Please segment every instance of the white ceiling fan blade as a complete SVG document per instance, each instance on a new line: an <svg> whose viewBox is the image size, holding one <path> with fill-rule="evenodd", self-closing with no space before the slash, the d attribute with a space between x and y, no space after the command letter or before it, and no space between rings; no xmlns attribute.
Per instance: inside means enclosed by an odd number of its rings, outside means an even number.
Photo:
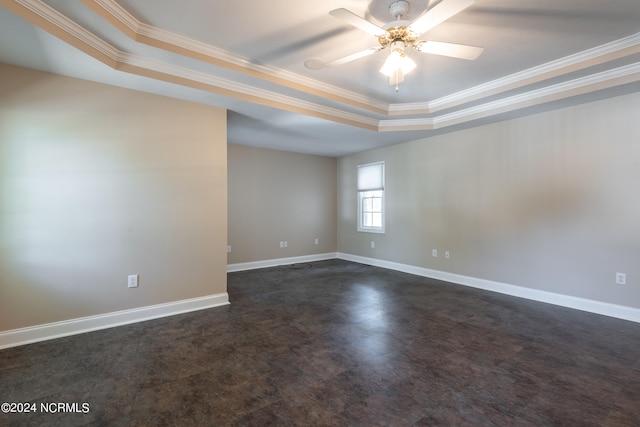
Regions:
<svg viewBox="0 0 640 427"><path fill-rule="evenodd" d="M328 67L340 65L368 56L381 50L382 49L378 47L374 47L366 50L362 51L340 58L333 60L329 62L325 63L325 67Z"/></svg>
<svg viewBox="0 0 640 427"><path fill-rule="evenodd" d="M366 50L362 51L343 57L326 62L322 60L318 59L309 59L304 63L307 68L312 69L320 69L327 68L340 65L359 59L363 57L368 56L381 50L382 48L377 47L373 47Z"/></svg>
<svg viewBox="0 0 640 427"><path fill-rule="evenodd" d="M443 0L443 1L427 11L409 26L411 30L418 34L424 33L465 9L473 4L476 0Z"/></svg>
<svg viewBox="0 0 640 427"><path fill-rule="evenodd" d="M331 11L329 14L348 23L353 26L374 36L379 37L387 33L385 30L353 13L348 10L343 8L339 8Z"/></svg>
<svg viewBox="0 0 640 427"><path fill-rule="evenodd" d="M421 52L446 56L469 60L474 60L483 52L484 48L472 46L457 44L432 41L427 41L425 42L420 42L416 43L416 50Z"/></svg>

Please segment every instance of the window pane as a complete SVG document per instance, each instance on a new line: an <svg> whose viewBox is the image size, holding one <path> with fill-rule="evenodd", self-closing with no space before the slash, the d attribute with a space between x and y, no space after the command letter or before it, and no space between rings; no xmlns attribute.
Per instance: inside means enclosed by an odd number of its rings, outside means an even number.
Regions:
<svg viewBox="0 0 640 427"><path fill-rule="evenodd" d="M363 226L366 227L372 227L372 222L373 224L372 218L372 214L370 213L364 213L363 216Z"/></svg>
<svg viewBox="0 0 640 427"><path fill-rule="evenodd" d="M384 209L384 190L372 190L368 191L358 191L358 231L373 232L384 232L384 223L383 219L384 215L383 211Z"/></svg>
<svg viewBox="0 0 640 427"><path fill-rule="evenodd" d="M372 222L371 226L374 227L381 227L382 225L382 214L380 213L375 213L373 214L372 215Z"/></svg>
<svg viewBox="0 0 640 427"><path fill-rule="evenodd" d="M372 206L371 210L377 212L381 212L382 210L382 199L377 197L373 199L372 200Z"/></svg>

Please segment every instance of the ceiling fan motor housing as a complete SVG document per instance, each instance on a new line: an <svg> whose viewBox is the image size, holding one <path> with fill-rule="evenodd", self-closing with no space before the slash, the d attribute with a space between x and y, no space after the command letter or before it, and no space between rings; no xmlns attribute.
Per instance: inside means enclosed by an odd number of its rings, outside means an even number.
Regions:
<svg viewBox="0 0 640 427"><path fill-rule="evenodd" d="M404 16L408 13L410 9L410 5L408 1L404 0L398 0L394 2L389 6L389 11L393 19L398 19Z"/></svg>
<svg viewBox="0 0 640 427"><path fill-rule="evenodd" d="M383 49L389 47L393 42L402 41L405 46L413 46L419 35L410 30L409 26L412 22L402 19L410 10L409 2L405 0L397 0L389 5L389 11L391 15L395 20L387 24L384 28L386 33L378 38L378 40Z"/></svg>
<svg viewBox="0 0 640 427"><path fill-rule="evenodd" d="M379 42L383 49L387 47L394 42L399 41L403 42L405 46L413 46L419 36L413 32L405 25L399 26L393 26L386 29L386 33L378 39Z"/></svg>

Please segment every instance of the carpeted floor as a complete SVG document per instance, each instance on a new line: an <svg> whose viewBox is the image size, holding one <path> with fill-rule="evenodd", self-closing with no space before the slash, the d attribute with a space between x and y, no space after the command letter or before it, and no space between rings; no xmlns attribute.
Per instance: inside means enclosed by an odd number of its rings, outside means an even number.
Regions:
<svg viewBox="0 0 640 427"><path fill-rule="evenodd" d="M211 426L249 425L354 426L493 426L640 426L640 324L468 288L345 261L333 260L228 274L231 305L0 351L0 402L35 403L37 413L0 413L0 425Z"/></svg>

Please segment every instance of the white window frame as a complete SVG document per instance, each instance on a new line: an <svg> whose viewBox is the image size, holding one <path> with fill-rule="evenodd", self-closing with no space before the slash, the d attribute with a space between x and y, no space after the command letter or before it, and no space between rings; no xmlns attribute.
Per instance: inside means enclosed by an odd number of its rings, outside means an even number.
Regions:
<svg viewBox="0 0 640 427"><path fill-rule="evenodd" d="M385 165L383 161L361 165L358 165L357 188L357 232L363 232L385 234L385 204L384 175ZM380 213L381 226L373 226L366 224L364 220L366 213ZM372 197L380 200L380 210L371 211L365 207L366 201ZM365 177L361 179L362 171L369 172L373 172L373 176L365 172ZM359 169L367 167L366 171ZM373 179L367 179L373 177Z"/></svg>

